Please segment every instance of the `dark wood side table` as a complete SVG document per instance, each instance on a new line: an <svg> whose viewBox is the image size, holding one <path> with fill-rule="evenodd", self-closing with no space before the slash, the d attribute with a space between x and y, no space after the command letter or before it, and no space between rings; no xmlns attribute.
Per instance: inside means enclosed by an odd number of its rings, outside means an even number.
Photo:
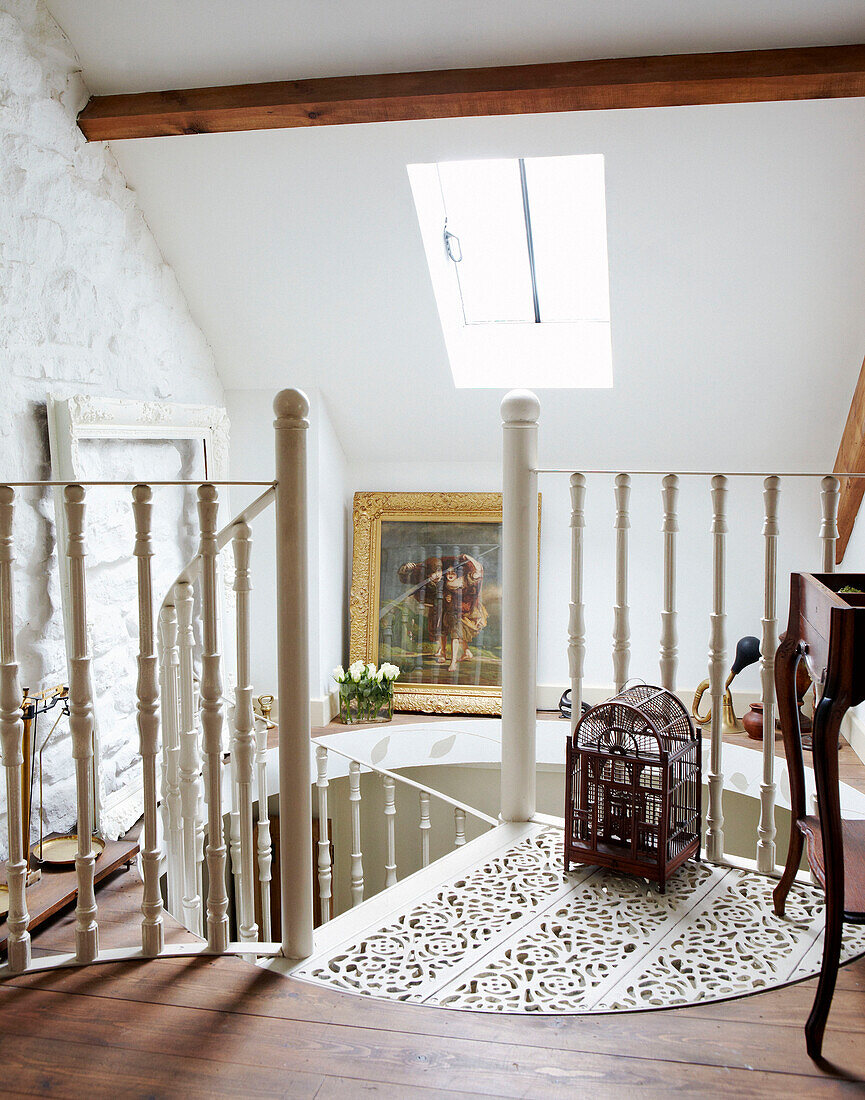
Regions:
<svg viewBox="0 0 865 1100"><path fill-rule="evenodd" d="M865 923L865 821L841 821L838 776L838 740L841 721L848 708L865 701L865 594L839 594L839 588L850 587L865 591L865 574L797 574L791 575L791 597L787 629L776 656L775 682L790 783L792 820L786 866L774 894L775 912L783 917L786 898L800 864L805 840L809 865L826 892L824 952L816 997L804 1029L809 1056L821 1059L824 1030L835 987L840 956L843 922ZM812 749L819 817L806 814L803 754L796 701L796 669L803 658L821 696L813 718Z"/></svg>

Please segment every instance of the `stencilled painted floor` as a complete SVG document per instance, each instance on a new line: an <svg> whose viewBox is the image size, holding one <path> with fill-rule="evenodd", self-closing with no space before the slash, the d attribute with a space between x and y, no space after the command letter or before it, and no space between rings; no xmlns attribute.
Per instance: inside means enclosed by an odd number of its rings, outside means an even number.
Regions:
<svg viewBox="0 0 865 1100"><path fill-rule="evenodd" d="M824 905L820 890L795 883L783 919L773 915L771 897L774 882L754 873L689 861L669 880L665 896L644 880L590 867L564 873L561 831L551 826L509 825L494 830L357 909L340 916L318 931L315 955L290 970L294 977L360 995L466 1010L508 1013L574 1014L652 1009L725 999L780 986L819 973ZM865 953L865 927L845 926L843 961ZM442 870L437 887L429 884L435 866ZM465 862L472 848L476 854L473 866Z"/></svg>

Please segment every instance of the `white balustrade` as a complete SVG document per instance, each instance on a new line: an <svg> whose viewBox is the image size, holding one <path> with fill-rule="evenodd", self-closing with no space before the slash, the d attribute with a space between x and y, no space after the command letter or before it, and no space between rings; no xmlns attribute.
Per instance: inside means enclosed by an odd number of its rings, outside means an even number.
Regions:
<svg viewBox="0 0 865 1100"><path fill-rule="evenodd" d="M351 812L351 840L352 848L350 858L351 892L352 906L356 907L363 901L364 889L364 881L362 855L361 824L361 788L360 783L361 765L355 761L351 761L349 765L349 796Z"/></svg>
<svg viewBox="0 0 865 1100"><path fill-rule="evenodd" d="M664 477L662 483L663 523L663 608L661 614L660 666L661 684L667 691L675 692L678 663L676 592L676 539L679 529L677 508L679 488L678 475L671 474Z"/></svg>
<svg viewBox="0 0 865 1100"><path fill-rule="evenodd" d="M455 838L455 848L461 847L466 844L466 815L464 810L460 807L454 807Z"/></svg>
<svg viewBox="0 0 865 1100"><path fill-rule="evenodd" d="M585 524L586 477L579 473L574 473L570 479L571 515L571 596L569 611L569 641L568 652L571 695L571 732L573 733L582 711L582 691L586 650L585 625L585 606L583 600L583 547Z"/></svg>
<svg viewBox="0 0 865 1100"><path fill-rule="evenodd" d="M424 868L428 866L430 861L430 832L431 828L430 809L430 796L428 791L423 790L419 791L420 814L420 821L419 825L421 846L421 866Z"/></svg>
<svg viewBox="0 0 865 1100"><path fill-rule="evenodd" d="M713 596L709 658L709 672L712 713L710 733L710 763L708 779L709 800L706 822L706 854L710 860L718 862L723 858L724 848L723 823L722 720L726 661L725 638L726 616L725 612L726 536L727 478L723 475L715 475L710 483L713 511L712 533L713 541Z"/></svg>
<svg viewBox="0 0 865 1100"><path fill-rule="evenodd" d="M24 836L22 825L23 815L21 773L24 764L23 747L22 696L16 660L13 565L14 561L13 524L15 494L11 487L3 485L0 489L0 746L5 777L8 854L6 876L8 890L7 949L10 969L16 973L28 969L31 961L31 946L26 895L26 881L29 852L29 837Z"/></svg>
<svg viewBox="0 0 865 1100"><path fill-rule="evenodd" d="M820 537L822 548L822 572L827 573L835 573L836 561L836 546L839 536L837 521L839 502L839 481L837 477L831 475L823 478L821 482L821 509L822 519L820 533Z"/></svg>
<svg viewBox="0 0 865 1100"><path fill-rule="evenodd" d="M397 881L396 868L395 827L395 782L393 776L385 775L382 780L384 795L384 810L386 829L387 853L387 860L385 866L385 888L395 885Z"/></svg>
<svg viewBox="0 0 865 1100"><path fill-rule="evenodd" d="M161 655L160 668L160 688L162 731L162 806L163 832L166 838L166 865L168 884L167 896L169 912L178 919L184 918L183 899L184 885L182 852L182 804L180 770L179 654L177 613L175 605L167 604L161 609L159 622Z"/></svg>
<svg viewBox="0 0 865 1100"><path fill-rule="evenodd" d="M208 819L206 855L208 874L207 911L207 939L212 952L224 952L229 941L228 900L225 881L226 851L223 828L222 791L222 742L223 720L221 661L218 638L217 562L216 522L218 506L218 492L213 484L204 484L198 488L198 507L200 531L202 626L202 641L201 716L207 772L206 788Z"/></svg>
<svg viewBox="0 0 865 1100"><path fill-rule="evenodd" d="M235 564L237 686L235 692L234 746L232 756L235 761L236 795L239 841L238 860L240 926L239 933L241 942L253 942L259 937L254 912L255 890L255 860L253 836L253 759L255 747L255 721L253 709L250 659L251 617L250 595L252 589L250 575L251 529L245 521L234 525L233 549Z"/></svg>
<svg viewBox="0 0 865 1100"><path fill-rule="evenodd" d="M181 581L174 586L174 596L178 625L179 666L178 670L180 769L182 877L184 925L200 937L203 932L200 875L199 826L202 820L201 808L203 791L194 679L194 591L191 582Z"/></svg>
<svg viewBox="0 0 865 1100"><path fill-rule="evenodd" d="M613 643L613 664L615 688L617 693L623 689L628 679L630 652L630 634L628 592L628 533L630 528L629 503L631 484L630 475L618 474L615 479L616 516L615 520L616 542L615 573L615 597Z"/></svg>
<svg viewBox="0 0 865 1100"><path fill-rule="evenodd" d="M757 865L760 872L771 873L775 871L776 851L775 801L776 789L774 774L775 709L774 663L778 642L776 609L778 522L778 505L780 489L780 478L771 475L764 480L764 612L762 622L760 673L763 710L762 778L760 790L760 816L758 828Z"/></svg>
<svg viewBox="0 0 865 1100"><path fill-rule="evenodd" d="M328 754L325 746L319 744L316 748L317 775L316 784L317 790L319 833L317 857L317 864L321 922L326 923L331 917L332 874L328 818Z"/></svg>
<svg viewBox="0 0 865 1100"><path fill-rule="evenodd" d="M71 633L68 653L69 673L69 720L75 768L78 842L76 860L77 893L75 938L77 960L82 963L93 961L98 951L97 911L94 880L96 855L92 843L92 775L94 722L93 715L93 696L87 633L84 527L85 509L85 491L82 485L66 485L64 492L64 505L67 527ZM145 846L142 858L145 870L159 857L156 848L156 788L154 771L153 777L149 835L147 831L147 804L145 800ZM149 927L159 927L155 907L145 911L145 922L150 921ZM148 943L151 948L159 936L151 932ZM151 871L151 895L147 894L145 879L145 897L152 900L152 875Z"/></svg>

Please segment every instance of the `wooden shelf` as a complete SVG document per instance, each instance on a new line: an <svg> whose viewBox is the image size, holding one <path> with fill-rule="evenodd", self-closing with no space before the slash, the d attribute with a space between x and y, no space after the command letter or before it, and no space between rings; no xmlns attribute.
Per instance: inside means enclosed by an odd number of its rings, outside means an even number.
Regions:
<svg viewBox="0 0 865 1100"><path fill-rule="evenodd" d="M77 898L77 880L74 868L54 868L43 866L41 879L27 889L27 904L30 918L28 927L31 931ZM108 841L95 862L95 883L99 882L124 864L128 865L139 852L139 839L130 837L115 841ZM5 916L0 919L0 950L4 950L7 937L7 927ZM5 884L5 875L0 875L0 883Z"/></svg>

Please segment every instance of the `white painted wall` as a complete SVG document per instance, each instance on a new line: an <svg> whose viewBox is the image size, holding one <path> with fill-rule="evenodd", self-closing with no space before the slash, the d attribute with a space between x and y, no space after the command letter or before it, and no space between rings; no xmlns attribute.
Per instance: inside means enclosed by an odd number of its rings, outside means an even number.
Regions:
<svg viewBox="0 0 865 1100"><path fill-rule="evenodd" d="M77 393L195 403L222 403L222 390L209 348L109 149L84 143L74 120L87 97L75 54L42 3L35 0L0 0L0 471L3 480L34 480L49 476L45 403L48 392L61 396ZM24 491L16 518L17 642L22 684L33 688L67 681L51 496ZM112 598L117 613L100 621L99 649L106 659L93 664L96 698L109 701L118 673L109 659L119 643L124 653L138 626L134 593L112 573L113 564L133 548L119 510L107 509L92 535L105 569L87 577L91 594ZM119 721L108 703L100 710L105 794L119 792L135 777L137 740L129 721ZM46 756L46 828L64 830L75 824L73 769L68 733L64 730ZM103 824L114 833L132 821L107 817ZM129 720L133 701L123 707Z"/></svg>

